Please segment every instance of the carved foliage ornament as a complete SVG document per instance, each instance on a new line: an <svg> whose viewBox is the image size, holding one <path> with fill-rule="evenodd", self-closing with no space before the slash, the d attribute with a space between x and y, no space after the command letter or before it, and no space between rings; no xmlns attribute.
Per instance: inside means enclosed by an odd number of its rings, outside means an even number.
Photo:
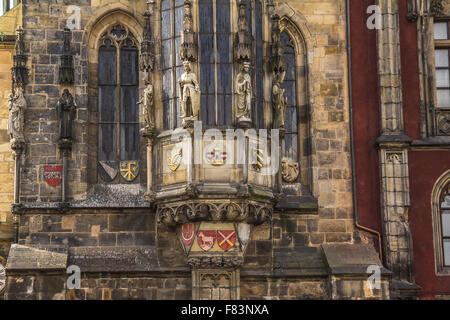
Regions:
<svg viewBox="0 0 450 320"><path fill-rule="evenodd" d="M443 0L408 0L408 4L407 19L412 22L416 21L420 15L426 15L437 16L441 15L444 8L443 4ZM430 6L427 8L423 6L429 5Z"/></svg>
<svg viewBox="0 0 450 320"><path fill-rule="evenodd" d="M172 226L198 221L218 221L245 222L254 225L259 225L272 219L273 208L271 204L246 201L238 202L203 202L189 201L187 202L178 202L170 204L162 204L158 206L157 213L158 223L161 223Z"/></svg>

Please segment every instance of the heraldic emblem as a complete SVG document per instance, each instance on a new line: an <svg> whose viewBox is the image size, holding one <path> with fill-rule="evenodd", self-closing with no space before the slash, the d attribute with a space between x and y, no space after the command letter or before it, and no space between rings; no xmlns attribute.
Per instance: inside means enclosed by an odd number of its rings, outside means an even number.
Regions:
<svg viewBox="0 0 450 320"><path fill-rule="evenodd" d="M171 171L176 171L180 165L182 160L182 148L179 146L175 146L172 150L168 151L167 160L167 164Z"/></svg>
<svg viewBox="0 0 450 320"><path fill-rule="evenodd" d="M197 236L197 240L199 247L205 251L209 251L214 245L217 236L216 234L216 230L199 230Z"/></svg>
<svg viewBox="0 0 450 320"><path fill-rule="evenodd" d="M120 173L121 175L126 181L131 182L135 180L139 172L139 166L138 161L121 161L120 164Z"/></svg>
<svg viewBox="0 0 450 320"><path fill-rule="evenodd" d="M184 224L181 229L181 233L182 239L184 243L186 246L190 246L192 243L194 239L195 233L195 224Z"/></svg>
<svg viewBox="0 0 450 320"><path fill-rule="evenodd" d="M217 233L217 239L220 249L221 247L224 251L228 251L231 249L235 246L236 238L236 234L235 230L218 230Z"/></svg>
<svg viewBox="0 0 450 320"><path fill-rule="evenodd" d="M61 165L56 165L52 166L45 166L44 169L43 175L45 180L50 186L55 187L59 185L62 181L62 176L63 166Z"/></svg>
<svg viewBox="0 0 450 320"><path fill-rule="evenodd" d="M253 160L252 165L255 170L259 172L264 166L264 161L265 163L264 156L264 151L263 149L255 148L252 153L253 155Z"/></svg>

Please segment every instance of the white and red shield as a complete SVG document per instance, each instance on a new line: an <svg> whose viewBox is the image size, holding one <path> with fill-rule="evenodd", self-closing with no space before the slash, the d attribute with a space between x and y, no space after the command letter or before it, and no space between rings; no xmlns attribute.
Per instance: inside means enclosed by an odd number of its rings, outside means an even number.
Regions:
<svg viewBox="0 0 450 320"><path fill-rule="evenodd" d="M182 239L185 245L190 246L192 243L194 238L195 232L195 224L184 224L181 229L181 233Z"/></svg>
<svg viewBox="0 0 450 320"><path fill-rule="evenodd" d="M45 181L51 186L54 187L58 186L62 181L62 176L63 166L61 165L54 165L52 166L45 166L44 169L44 173L43 173Z"/></svg>
<svg viewBox="0 0 450 320"><path fill-rule="evenodd" d="M197 234L197 240L199 247L205 251L209 251L214 245L217 236L216 231L217 230L199 230Z"/></svg>
<svg viewBox="0 0 450 320"><path fill-rule="evenodd" d="M217 233L217 240L220 248L221 247L224 251L228 251L231 249L235 246L236 238L236 234L235 230L218 230Z"/></svg>

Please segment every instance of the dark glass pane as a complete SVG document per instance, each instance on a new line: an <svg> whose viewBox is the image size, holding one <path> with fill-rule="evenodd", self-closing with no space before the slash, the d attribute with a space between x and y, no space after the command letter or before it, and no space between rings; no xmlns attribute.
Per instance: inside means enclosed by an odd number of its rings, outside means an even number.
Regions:
<svg viewBox="0 0 450 320"><path fill-rule="evenodd" d="M232 96L230 95L218 95L218 125L223 126L227 126L232 125Z"/></svg>
<svg viewBox="0 0 450 320"><path fill-rule="evenodd" d="M114 124L99 124L99 153L98 157L100 161L111 160L117 160L117 139L116 141L117 133L117 126Z"/></svg>
<svg viewBox="0 0 450 320"><path fill-rule="evenodd" d="M199 4L199 29L200 33L207 32L213 32L213 11L212 2L206 3L202 2L200 3Z"/></svg>
<svg viewBox="0 0 450 320"><path fill-rule="evenodd" d="M218 76L217 74L218 81L218 94L232 94L231 90L232 85L231 80L231 72L232 72L231 68L231 64L222 64L218 65Z"/></svg>
<svg viewBox="0 0 450 320"><path fill-rule="evenodd" d="M202 95L201 98L201 121L202 119L204 125L215 125L215 97L212 95Z"/></svg>
<svg viewBox="0 0 450 320"><path fill-rule="evenodd" d="M287 108L286 109L286 114L285 127L287 132L290 133L297 133L297 108L295 107L289 107Z"/></svg>
<svg viewBox="0 0 450 320"><path fill-rule="evenodd" d="M263 99L264 95L263 90L263 74L262 69L258 69L256 73L256 98L259 99Z"/></svg>
<svg viewBox="0 0 450 320"><path fill-rule="evenodd" d="M103 47L99 49L99 58L98 65L99 75L98 77L99 85L115 85L117 82L117 53L116 48L112 47L113 48L103 48Z"/></svg>
<svg viewBox="0 0 450 320"><path fill-rule="evenodd" d="M248 30L251 34L252 32L252 27L253 23L252 14L252 0L246 0L247 7L246 8L247 18Z"/></svg>
<svg viewBox="0 0 450 320"><path fill-rule="evenodd" d="M133 87L121 87L121 122L139 122L139 109L137 105L138 98L138 87L137 86Z"/></svg>
<svg viewBox="0 0 450 320"><path fill-rule="evenodd" d="M184 2L184 0L175 0L175 4L176 8L178 6L183 6Z"/></svg>
<svg viewBox="0 0 450 320"><path fill-rule="evenodd" d="M204 94L214 94L215 89L214 80L214 65L210 64L201 64L200 67L200 71L201 73L200 78L201 92Z"/></svg>
<svg viewBox="0 0 450 320"><path fill-rule="evenodd" d="M298 146L297 138L298 140L297 134L286 134L284 139L283 148L283 156L291 159L297 162L298 158Z"/></svg>
<svg viewBox="0 0 450 320"><path fill-rule="evenodd" d="M164 40L166 41L162 41L162 68L164 69L171 68L172 66L172 40Z"/></svg>
<svg viewBox="0 0 450 320"><path fill-rule="evenodd" d="M258 129L263 127L264 120L263 109L263 103L259 98L258 100L254 102L255 108L255 113L254 122L257 129L258 127Z"/></svg>
<svg viewBox="0 0 450 320"><path fill-rule="evenodd" d="M162 0L161 3L161 10L168 9L171 7L172 0Z"/></svg>
<svg viewBox="0 0 450 320"><path fill-rule="evenodd" d="M213 35L207 34L200 34L200 63L213 63L214 61L214 40Z"/></svg>
<svg viewBox="0 0 450 320"><path fill-rule="evenodd" d="M230 63L231 61L230 36L229 34L223 35L218 34L217 37L218 60L218 63Z"/></svg>
<svg viewBox="0 0 450 320"><path fill-rule="evenodd" d="M285 89L285 97L287 97L288 105L291 106L296 106L296 82L294 81L286 81L282 84L282 88Z"/></svg>
<svg viewBox="0 0 450 320"><path fill-rule="evenodd" d="M98 98L99 104L99 118L100 122L117 122L117 90L116 86L99 86L99 94Z"/></svg>
<svg viewBox="0 0 450 320"><path fill-rule="evenodd" d="M163 72L163 100L170 99L172 98L172 89L173 85L172 76L173 72L172 69L169 69Z"/></svg>
<svg viewBox="0 0 450 320"><path fill-rule="evenodd" d="M180 7L175 9L175 36L180 36L184 26L183 22L184 8L182 7Z"/></svg>
<svg viewBox="0 0 450 320"><path fill-rule="evenodd" d="M136 85L139 83L138 76L139 78L138 63L138 50L134 49L122 48L120 56L121 64L120 68L121 72L120 71L121 77L121 85Z"/></svg>
<svg viewBox="0 0 450 320"><path fill-rule="evenodd" d="M286 75L285 80L296 80L296 73L295 60L295 56L291 54L287 54L285 55L286 67Z"/></svg>
<svg viewBox="0 0 450 320"><path fill-rule="evenodd" d="M136 160L140 157L138 156L139 140L139 125L135 124L121 124L121 139L120 143L121 149L120 156L120 160Z"/></svg>
<svg viewBox="0 0 450 320"><path fill-rule="evenodd" d="M162 39L167 39L172 37L172 28L171 15L172 11L171 10L167 11L161 12L161 19L162 17L161 26L161 35Z"/></svg>
<svg viewBox="0 0 450 320"><path fill-rule="evenodd" d="M164 124L163 125L165 130L168 130L173 128L173 111L172 113L173 107L173 100L171 99L172 100L167 100L163 102L164 114L163 120Z"/></svg>
<svg viewBox="0 0 450 320"><path fill-rule="evenodd" d="M225 4L221 3L217 3L216 10L216 21L217 25L216 28L217 32L222 33L220 32L229 33L230 31L230 8L229 1L226 1L229 3Z"/></svg>
<svg viewBox="0 0 450 320"><path fill-rule="evenodd" d="M226 95L225 98L225 125L230 126L232 125L232 95Z"/></svg>

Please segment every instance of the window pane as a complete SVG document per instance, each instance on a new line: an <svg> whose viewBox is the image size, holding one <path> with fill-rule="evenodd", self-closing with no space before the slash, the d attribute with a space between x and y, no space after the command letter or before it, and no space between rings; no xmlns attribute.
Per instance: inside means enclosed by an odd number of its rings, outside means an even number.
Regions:
<svg viewBox="0 0 450 320"><path fill-rule="evenodd" d="M166 41L162 41L162 68L164 69L171 68L172 66L172 40L164 40Z"/></svg>
<svg viewBox="0 0 450 320"><path fill-rule="evenodd" d="M138 122L139 116L138 108L137 104L138 98L138 87L121 87L121 122Z"/></svg>
<svg viewBox="0 0 450 320"><path fill-rule="evenodd" d="M448 33L447 22L439 22L434 24L434 39L437 40L444 40L448 39Z"/></svg>
<svg viewBox="0 0 450 320"><path fill-rule="evenodd" d="M291 159L295 161L299 160L298 159L298 155L297 152L298 148L298 144L297 140L298 138L297 134L286 134L283 141L283 156Z"/></svg>
<svg viewBox="0 0 450 320"><path fill-rule="evenodd" d="M449 107L450 105L450 90L446 90L441 89L437 90L437 97L438 107Z"/></svg>
<svg viewBox="0 0 450 320"><path fill-rule="evenodd" d="M120 143L121 147L121 153L120 158L122 161L127 160L138 160L139 132L139 126L132 124L121 124L121 139Z"/></svg>
<svg viewBox="0 0 450 320"><path fill-rule="evenodd" d="M229 33L230 31L230 11L229 0L227 0L228 4L217 4L216 12L217 26L217 32L222 33L220 32Z"/></svg>
<svg viewBox="0 0 450 320"><path fill-rule="evenodd" d="M99 116L100 122L115 122L117 119L116 113L117 109L117 88L114 86L101 87L99 89Z"/></svg>
<svg viewBox="0 0 450 320"><path fill-rule="evenodd" d="M210 94L214 94L215 87L214 82L214 65L210 64L201 64L200 67L200 73L201 71L200 80L201 92L205 94L210 93Z"/></svg>
<svg viewBox="0 0 450 320"><path fill-rule="evenodd" d="M231 53L230 44L230 36L231 35L228 34L224 35L217 35L217 39L218 59L218 63L229 63L231 62L231 58L230 53Z"/></svg>
<svg viewBox="0 0 450 320"><path fill-rule="evenodd" d="M99 127L99 156L98 154L99 161L117 160L117 142L116 138L117 134L117 126L114 124L100 124Z"/></svg>
<svg viewBox="0 0 450 320"><path fill-rule="evenodd" d="M200 33L207 32L213 32L213 10L212 3L210 2L208 3L203 2L199 3L199 23Z"/></svg>
<svg viewBox="0 0 450 320"><path fill-rule="evenodd" d="M181 36L181 33L183 29L183 19L184 11L183 7L180 7L175 9L175 36Z"/></svg>
<svg viewBox="0 0 450 320"><path fill-rule="evenodd" d="M163 120L164 122L164 129L167 130L172 129L173 127L173 112L172 114L173 106L173 100L171 99L172 100L167 100L163 102L164 114Z"/></svg>
<svg viewBox="0 0 450 320"><path fill-rule="evenodd" d="M139 73L138 68L138 53L137 49L122 48L120 56L121 64L121 72L120 76L121 80L121 85L138 85L139 81L138 80Z"/></svg>
<svg viewBox="0 0 450 320"><path fill-rule="evenodd" d="M171 7L171 2L173 1L169 0L162 0L161 3L161 8L162 10L167 9Z"/></svg>
<svg viewBox="0 0 450 320"><path fill-rule="evenodd" d="M444 240L444 263L446 266L450 266L450 240Z"/></svg>
<svg viewBox="0 0 450 320"><path fill-rule="evenodd" d="M286 113L285 128L288 134L289 133L296 133L297 131L297 108L295 107L290 107L286 108Z"/></svg>
<svg viewBox="0 0 450 320"><path fill-rule="evenodd" d="M231 94L231 64L222 64L218 66L218 76L217 74L218 82L218 94Z"/></svg>
<svg viewBox="0 0 450 320"><path fill-rule="evenodd" d="M447 67L449 66L448 51L447 49L439 49L435 50L435 63L436 67Z"/></svg>
<svg viewBox="0 0 450 320"><path fill-rule="evenodd" d="M437 87L449 87L449 70L447 69L443 69L439 70L436 70Z"/></svg>
<svg viewBox="0 0 450 320"><path fill-rule="evenodd" d="M101 47L99 51L99 64L98 68L99 72L99 85L115 85L117 81L117 53L116 48L112 47L113 48L105 48Z"/></svg>
<svg viewBox="0 0 450 320"><path fill-rule="evenodd" d="M442 215L442 228L443 236L446 237L450 237L450 211L444 211Z"/></svg>
<svg viewBox="0 0 450 320"><path fill-rule="evenodd" d="M207 34L201 34L200 37L200 63L213 63L214 61L214 46L213 35Z"/></svg>
<svg viewBox="0 0 450 320"><path fill-rule="evenodd" d="M163 100L171 99L172 97L172 88L173 84L172 77L172 73L173 73L171 69L170 69L163 72Z"/></svg>
<svg viewBox="0 0 450 320"><path fill-rule="evenodd" d="M165 11L161 13L161 17L162 21L161 26L161 33L162 39L166 39L171 38L172 34L170 33L172 32L171 29L172 25L171 20L171 10L167 11Z"/></svg>
<svg viewBox="0 0 450 320"><path fill-rule="evenodd" d="M450 196L446 196L444 201L441 205L442 208L450 208Z"/></svg>

